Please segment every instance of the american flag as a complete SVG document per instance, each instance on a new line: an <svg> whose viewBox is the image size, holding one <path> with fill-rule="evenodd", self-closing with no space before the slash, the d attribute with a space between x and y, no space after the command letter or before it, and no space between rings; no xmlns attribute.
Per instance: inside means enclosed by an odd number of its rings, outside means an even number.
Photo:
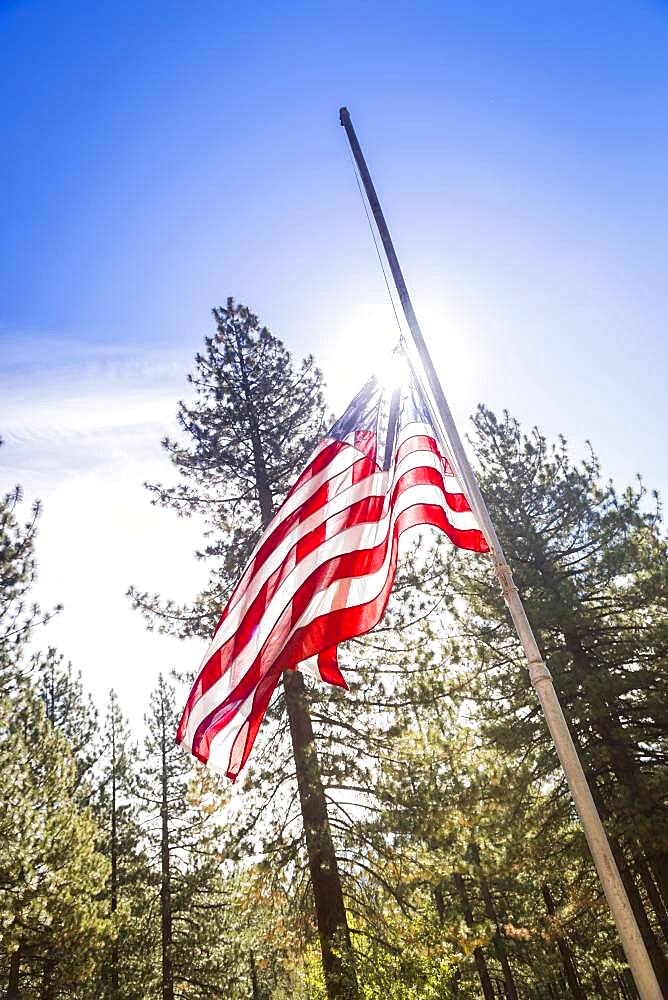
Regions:
<svg viewBox="0 0 668 1000"><path fill-rule="evenodd" d="M380 621L388 601L397 565L399 536L412 526L431 525L441 528L456 546L482 553L489 550L440 442L424 393L400 345L393 356L400 378L394 386L376 377L369 380L317 448L260 539L225 608L188 699L176 739L210 767L235 780L247 759L272 695L284 670L305 669L330 684L348 687L338 666L336 647L340 642L366 633Z"/></svg>

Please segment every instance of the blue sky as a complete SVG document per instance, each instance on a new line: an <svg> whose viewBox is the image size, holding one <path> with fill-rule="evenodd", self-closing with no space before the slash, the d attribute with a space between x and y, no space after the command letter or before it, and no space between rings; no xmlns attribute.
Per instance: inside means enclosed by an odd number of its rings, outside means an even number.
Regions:
<svg viewBox="0 0 668 1000"><path fill-rule="evenodd" d="M668 487L665 404L668 234L668 136L664 125L668 92L668 4L657 2L271 4L4 0L0 7L0 214L4 239L0 270L0 488L21 480L28 494L44 496L45 512L40 539L40 594L67 607L51 634L101 695L113 683L129 692L139 657L147 691L160 667L190 665L191 651L144 634L121 596L129 581L186 597L202 573L189 557L198 529L151 509L141 490L142 478L170 476L158 446L185 386L183 376L210 325L209 309L230 294L253 307L295 352L313 352L322 363L335 409L343 405L394 338L391 313L338 122L338 105L348 104L377 185L416 305L456 415L462 423L480 400L570 439L578 454L591 438L608 472L622 484L641 471L651 486ZM93 634L104 626L115 637L102 656Z"/></svg>

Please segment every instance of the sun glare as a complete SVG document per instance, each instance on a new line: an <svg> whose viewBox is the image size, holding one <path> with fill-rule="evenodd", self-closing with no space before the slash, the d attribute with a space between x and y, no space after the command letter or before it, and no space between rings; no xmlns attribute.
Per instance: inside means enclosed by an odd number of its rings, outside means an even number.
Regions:
<svg viewBox="0 0 668 1000"><path fill-rule="evenodd" d="M385 367L398 340L399 334L390 302L359 305L343 313L336 327L334 336L320 356L323 368L326 374L332 407L339 413L347 406L351 398L373 374L385 381Z"/></svg>
<svg viewBox="0 0 668 1000"><path fill-rule="evenodd" d="M401 352L396 351L385 358L379 367L377 374L379 380L386 389L394 389L406 382L408 374L408 368L404 357Z"/></svg>

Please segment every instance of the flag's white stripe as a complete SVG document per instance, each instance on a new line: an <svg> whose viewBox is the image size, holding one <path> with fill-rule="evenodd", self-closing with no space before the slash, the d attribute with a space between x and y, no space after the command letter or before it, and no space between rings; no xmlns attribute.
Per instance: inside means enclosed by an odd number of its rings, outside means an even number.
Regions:
<svg viewBox="0 0 668 1000"><path fill-rule="evenodd" d="M268 578L281 566L295 544L325 521L331 524L331 519L357 502L372 496L385 496L386 502L390 502L392 490L402 475L416 468L431 467L442 473L442 467L437 455L430 451L421 450L407 453L397 466L387 472L376 473L355 484L351 483L337 494L329 498L325 504L302 522L296 523L287 535L278 544L248 582L247 586L238 592L236 602L227 615L214 637L203 659L201 666L235 633L252 603ZM453 527L463 530L475 529L477 526L471 512L456 512L448 509L449 519ZM393 481L387 482L391 473Z"/></svg>
<svg viewBox="0 0 668 1000"><path fill-rule="evenodd" d="M187 739L191 742L199 725L214 708L221 704L243 677L255 659L281 615L303 582L323 563L332 558L362 549L375 547L386 539L393 523L402 511L416 504L433 504L448 510L441 489L432 485L416 485L409 488L401 494L393 508L385 514L381 520L353 526L339 533L326 541L299 563L279 588L267 606L252 637L223 675L204 693L194 705L187 725ZM312 597L309 607L317 602L320 591ZM342 584L338 581L326 589L337 588ZM389 545L386 561L389 557Z"/></svg>

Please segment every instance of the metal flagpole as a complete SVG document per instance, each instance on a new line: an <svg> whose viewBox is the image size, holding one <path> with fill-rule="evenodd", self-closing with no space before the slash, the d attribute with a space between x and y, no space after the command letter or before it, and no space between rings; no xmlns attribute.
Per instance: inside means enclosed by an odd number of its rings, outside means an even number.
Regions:
<svg viewBox="0 0 668 1000"><path fill-rule="evenodd" d="M415 314L374 186L346 107L340 109L340 122L345 129L384 248L407 323L450 447L456 470L460 475L472 509L487 540L500 587L525 653L530 679L538 697L587 839L588 845L618 930L627 960L642 1000L662 1000L663 996L632 910L553 685L551 674L544 663L513 578L458 432Z"/></svg>

